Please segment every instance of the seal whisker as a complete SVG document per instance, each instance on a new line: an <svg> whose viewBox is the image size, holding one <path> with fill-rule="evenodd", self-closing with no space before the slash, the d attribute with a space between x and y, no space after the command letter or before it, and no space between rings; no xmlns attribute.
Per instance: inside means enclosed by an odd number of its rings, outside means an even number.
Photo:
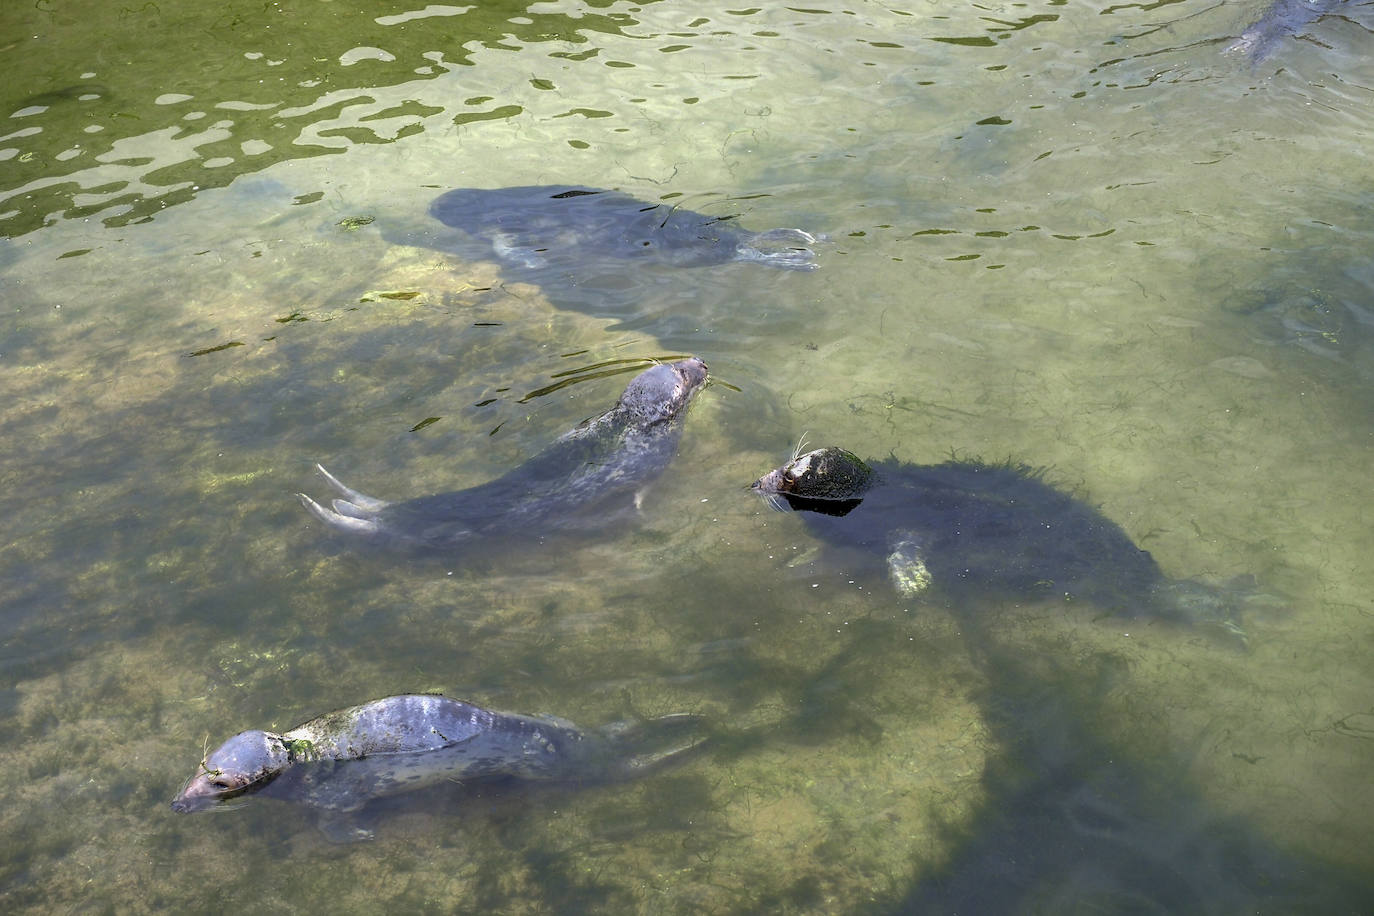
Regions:
<svg viewBox="0 0 1374 916"><path fill-rule="evenodd" d="M778 494L771 492L758 490L760 497L773 511L778 512L784 511L781 498Z"/></svg>

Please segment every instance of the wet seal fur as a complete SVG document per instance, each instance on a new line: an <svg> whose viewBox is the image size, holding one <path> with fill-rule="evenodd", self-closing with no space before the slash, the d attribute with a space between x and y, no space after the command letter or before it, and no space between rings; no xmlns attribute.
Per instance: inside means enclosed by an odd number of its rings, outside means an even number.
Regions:
<svg viewBox="0 0 1374 916"><path fill-rule="evenodd" d="M744 260L786 269L809 270L817 266L810 246L824 239L799 229L782 228L753 233L738 226L732 216L712 217L666 203L648 203L621 192L581 186L554 185L485 189L457 189L444 193L431 204L429 214L439 221L489 243L494 254L505 263L532 271L553 266L578 267L588 259L641 260L677 267L696 267Z"/></svg>
<svg viewBox="0 0 1374 916"><path fill-rule="evenodd" d="M340 494L327 508L301 492L297 498L317 519L340 531L421 548L444 549L474 538L509 534L534 539L551 530L604 521L603 513L618 499L638 501L639 491L664 471L675 454L687 407L708 379L706 363L696 357L655 365L633 378L612 409L576 427L526 463L499 478L465 490L391 503L353 490L317 464L326 481Z"/></svg>
<svg viewBox="0 0 1374 916"><path fill-rule="evenodd" d="M826 541L884 557L893 586L904 596L918 595L933 586L958 599L976 595L1031 599L1086 599L1113 613L1213 625L1231 636L1244 638L1234 620L1242 584L1225 589L1194 581L1168 579L1148 551L1138 548L1118 525L1092 507L1046 484L1038 472L1024 465L955 461L925 466L889 460L869 464L843 448L827 447L801 454L757 480L752 486L776 507L804 512L808 526Z"/></svg>
<svg viewBox="0 0 1374 916"><path fill-rule="evenodd" d="M259 794L309 806L321 811L321 826L332 840L367 839L371 833L351 825L347 816L375 799L428 787L446 781L510 778L524 781L609 783L634 778L702 744L701 717L686 714L665 716L638 723L616 723L588 732L561 718L497 712L441 695L395 695L321 716L281 734L253 729L235 735L205 757L170 806L179 814L209 810L244 795ZM667 741L676 745L658 750Z"/></svg>

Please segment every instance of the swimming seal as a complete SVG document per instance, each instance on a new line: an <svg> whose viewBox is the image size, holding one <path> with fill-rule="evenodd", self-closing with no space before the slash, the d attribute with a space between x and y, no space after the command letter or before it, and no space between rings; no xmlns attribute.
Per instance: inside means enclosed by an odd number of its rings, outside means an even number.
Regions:
<svg viewBox="0 0 1374 916"><path fill-rule="evenodd" d="M752 487L778 507L804 512L808 527L826 541L884 557L893 586L905 596L918 595L934 585L957 600L980 596L1038 599L1054 597L1087 600L1122 616L1149 616L1185 622L1214 624L1233 635L1241 635L1233 620L1236 594L1203 583L1166 577L1150 553L1137 547L1119 526L1092 507L1046 484L1040 473L1024 465L955 461L925 466L889 460L869 464L841 447L826 447L800 455L758 479Z"/></svg>
<svg viewBox="0 0 1374 916"><path fill-rule="evenodd" d="M336 840L367 838L340 815L356 811L371 801L443 782L498 778L548 782L610 782L636 777L702 743L700 735L681 740L684 734L699 730L702 719L693 715L664 716L641 723L617 723L589 732L561 718L497 712L441 695L396 695L320 716L281 734L253 729L235 735L205 757L170 806L178 813L202 812L249 793L304 804L322 812L321 826ZM679 742L677 747L655 750L665 739Z"/></svg>
<svg viewBox="0 0 1374 916"><path fill-rule="evenodd" d="M666 203L648 203L621 192L588 187L557 185L491 189L456 189L439 196L429 207L431 217L490 244L492 253L508 265L533 270L549 267L578 268L590 259L641 260L677 267L698 267L747 260L785 269L809 270L816 267L814 253L809 247L822 239L803 230L783 228L754 233L736 226L733 216L711 217Z"/></svg>
<svg viewBox="0 0 1374 916"><path fill-rule="evenodd" d="M1319 21L1343 4L1346 0L1275 0L1264 15L1244 29L1239 39L1224 49L1224 53L1238 54L1247 57L1254 66L1261 63L1276 51L1285 38L1299 35L1308 25Z"/></svg>
<svg viewBox="0 0 1374 916"><path fill-rule="evenodd" d="M612 409L576 427L526 463L499 478L469 489L392 503L350 489L318 464L318 469L341 496L327 508L303 493L297 498L316 518L341 531L423 548L445 549L466 540L499 534L535 539L552 530L596 523L618 499L626 502L665 470L676 451L688 405L707 380L707 365L696 356L676 362L655 365L633 378Z"/></svg>

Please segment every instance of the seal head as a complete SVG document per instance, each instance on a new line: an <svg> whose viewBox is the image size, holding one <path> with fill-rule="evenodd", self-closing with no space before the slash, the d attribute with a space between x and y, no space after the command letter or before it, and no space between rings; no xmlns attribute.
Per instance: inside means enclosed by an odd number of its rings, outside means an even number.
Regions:
<svg viewBox="0 0 1374 916"><path fill-rule="evenodd" d="M221 802L260 788L280 774L291 762L291 752L281 736L261 730L247 730L229 739L202 761L199 768L172 802L172 808L179 813L188 813L207 809Z"/></svg>
<svg viewBox="0 0 1374 916"><path fill-rule="evenodd" d="M817 449L795 457L784 465L771 471L753 483L752 488L760 493L776 508L782 508L777 500L782 499L793 509L842 516L858 506L864 495L877 483L877 476L870 466L850 451L834 446Z"/></svg>
<svg viewBox="0 0 1374 916"><path fill-rule="evenodd" d="M696 356L681 361L656 365L641 373L629 383L613 410L623 412L621 419L630 426L645 429L677 418L687 406L693 395L707 379L707 365Z"/></svg>

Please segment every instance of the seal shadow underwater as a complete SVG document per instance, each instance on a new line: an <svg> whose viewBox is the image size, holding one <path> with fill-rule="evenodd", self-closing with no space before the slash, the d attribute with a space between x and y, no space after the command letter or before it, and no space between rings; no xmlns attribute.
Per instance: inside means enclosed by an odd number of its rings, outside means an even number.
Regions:
<svg viewBox="0 0 1374 916"><path fill-rule="evenodd" d="M751 485L775 507L803 512L809 529L827 543L884 559L893 587L904 596L916 596L936 587L963 607L985 598L1086 600L1113 614L1211 626L1232 638L1245 640L1234 616L1246 596L1245 581L1225 587L1167 577L1149 552L1136 546L1122 528L1089 505L1048 485L1038 472L1024 465L956 461L924 466L889 460L869 464L841 447L826 447L796 456Z"/></svg>
<svg viewBox="0 0 1374 916"><path fill-rule="evenodd" d="M1097 700L1130 664L1110 652L1037 655L1015 640L1006 643L977 611L993 600L1079 599L1116 614L1213 627L1230 642L1245 641L1234 614L1251 597L1243 589L1172 578L1115 523L1090 506L1046 484L1038 472L1021 465L955 461L925 466L889 460L869 464L845 449L830 446L798 455L752 484L775 508L801 511L808 528L825 542L883 563L895 589L906 597L941 591L952 603L966 645L986 679L981 700L991 742L1001 749L981 778L986 797L971 822L944 831L954 854L892 904L892 913L1131 912L1342 912L1367 893L1369 881L1280 850L1247 820L1211 810L1202 794L1183 783L1188 759L1135 761L1095 733L1089 723L1103 714Z"/></svg>

